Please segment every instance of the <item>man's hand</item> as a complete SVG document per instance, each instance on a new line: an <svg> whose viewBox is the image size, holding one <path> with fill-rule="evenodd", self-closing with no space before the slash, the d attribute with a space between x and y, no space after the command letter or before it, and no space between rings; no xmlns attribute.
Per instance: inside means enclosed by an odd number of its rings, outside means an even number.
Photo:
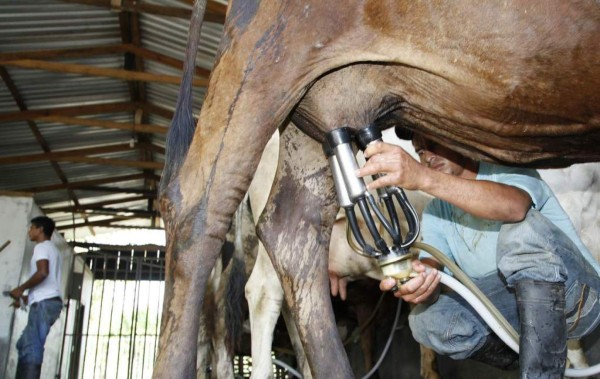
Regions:
<svg viewBox="0 0 600 379"><path fill-rule="evenodd" d="M383 142L369 145L364 153L367 160L364 166L356 171L357 176L362 177L379 173L385 175L372 182L368 186L369 190L389 186L398 186L410 190L416 190L420 189L425 168L407 152L399 146Z"/></svg>
<svg viewBox="0 0 600 379"><path fill-rule="evenodd" d="M339 293L341 300L346 300L347 290L347 278L340 278L336 273L329 271L329 276L331 295L335 297Z"/></svg>
<svg viewBox="0 0 600 379"><path fill-rule="evenodd" d="M23 296L24 290L19 287L17 287L9 292L10 297L11 297L16 300L18 300Z"/></svg>
<svg viewBox="0 0 600 379"><path fill-rule="evenodd" d="M436 300L439 292L441 276L440 272L427 266L418 260L413 260L412 265L413 269L418 275L402 285L398 290L394 292L394 297L399 297L408 302L417 304L427 302L432 302ZM388 277L380 282L380 289L383 291L389 291L397 284L396 279Z"/></svg>
<svg viewBox="0 0 600 379"><path fill-rule="evenodd" d="M16 308L14 309L19 309L21 306L20 300L18 299L14 300L10 305L10 306Z"/></svg>

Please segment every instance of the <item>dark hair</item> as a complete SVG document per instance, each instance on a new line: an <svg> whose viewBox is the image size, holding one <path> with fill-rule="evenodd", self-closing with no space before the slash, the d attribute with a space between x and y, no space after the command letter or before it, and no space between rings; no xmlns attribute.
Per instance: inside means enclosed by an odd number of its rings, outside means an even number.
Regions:
<svg viewBox="0 0 600 379"><path fill-rule="evenodd" d="M44 216L40 216L33 218L30 222L37 227L42 227L44 233L46 237L50 238L52 235L55 229L55 223L51 218Z"/></svg>

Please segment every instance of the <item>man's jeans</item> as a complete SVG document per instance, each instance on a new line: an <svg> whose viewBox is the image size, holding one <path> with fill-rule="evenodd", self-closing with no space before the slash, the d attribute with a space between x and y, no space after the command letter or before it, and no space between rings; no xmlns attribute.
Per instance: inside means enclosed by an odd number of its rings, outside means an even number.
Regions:
<svg viewBox="0 0 600 379"><path fill-rule="evenodd" d="M498 309L512 326L519 332L519 320L515 295L512 285L521 280L530 280L565 283L568 339L576 339L591 333L600 322L600 279L595 271L567 236L537 211L531 210L523 222L503 225L498 240L497 259L499 272L476 280L475 284L490 300ZM409 322L414 338L420 343L431 348L437 352L455 359L466 359L482 347L487 337L492 331L483 320L466 301L454 292L441 294L437 302L429 306L421 304L414 309L409 317Z"/></svg>
<svg viewBox="0 0 600 379"><path fill-rule="evenodd" d="M41 365L43 360L44 348L46 339L51 327L60 315L63 305L61 298L53 298L33 303L29 308L28 322L21 336L17 342L16 346L18 350L19 363L24 363Z"/></svg>

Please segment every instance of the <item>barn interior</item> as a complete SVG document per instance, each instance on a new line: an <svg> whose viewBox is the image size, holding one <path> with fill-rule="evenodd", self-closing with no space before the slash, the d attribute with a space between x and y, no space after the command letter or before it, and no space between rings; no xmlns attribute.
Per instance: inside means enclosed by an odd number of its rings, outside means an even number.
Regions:
<svg viewBox="0 0 600 379"><path fill-rule="evenodd" d="M43 214L55 220L58 232L55 240L63 255L64 308L47 341L42 378L150 378L158 346L165 272L165 235L156 196L165 160L165 140L177 99L193 0L22 0L0 2L0 249L0 284L5 292L28 279L33 243L26 238L30 218ZM376 280L365 278L350 283L347 301L332 297L340 332L357 377L363 377L371 366L382 360L373 378L420 378L420 351L407 326L408 307L389 294L380 291ZM592 163L544 173L576 222L585 243L599 255L600 201L600 164ZM198 116L223 30L227 7L226 0L208 0L195 67L193 114ZM10 298L0 297L0 377L13 378L16 368L16 342L27 321L27 313L9 308ZM438 355L435 367L442 378L518 378L518 371L501 371L473 361L454 361ZM292 378L297 364L284 322L280 319L274 334L273 357L284 364L273 364L274 378ZM251 377L250 340L247 323L238 343L234 363L236 378ZM583 341L590 363L600 362L597 334ZM205 367L197 376L210 378L212 367ZM240 310L247 317L245 305Z"/></svg>

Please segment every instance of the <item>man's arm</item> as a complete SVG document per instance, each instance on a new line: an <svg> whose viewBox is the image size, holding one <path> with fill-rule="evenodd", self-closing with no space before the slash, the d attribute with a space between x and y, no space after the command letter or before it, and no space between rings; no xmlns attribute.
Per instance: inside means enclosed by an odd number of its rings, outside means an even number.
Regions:
<svg viewBox="0 0 600 379"><path fill-rule="evenodd" d="M532 201L528 193L516 187L494 182L467 179L440 172L421 164L400 147L396 145L384 143L371 144L364 153L369 158L364 166L356 172L361 177L378 173L386 174L368 185L369 190L387 186L397 186L411 190L420 190L456 206L468 213L481 218L509 222L521 221L531 207Z"/></svg>
<svg viewBox="0 0 600 379"><path fill-rule="evenodd" d="M515 222L522 221L531 207L532 201L528 193L516 187L496 182L466 179L439 172L422 166L424 170L423 180L419 189L449 203L476 217L485 219L509 222Z"/></svg>
<svg viewBox="0 0 600 379"><path fill-rule="evenodd" d="M18 287L10 291L10 296L15 299L19 299L22 297L25 290L30 289L36 286L45 280L49 273L49 261L46 259L41 259L36 261L36 266L37 270L27 281Z"/></svg>

